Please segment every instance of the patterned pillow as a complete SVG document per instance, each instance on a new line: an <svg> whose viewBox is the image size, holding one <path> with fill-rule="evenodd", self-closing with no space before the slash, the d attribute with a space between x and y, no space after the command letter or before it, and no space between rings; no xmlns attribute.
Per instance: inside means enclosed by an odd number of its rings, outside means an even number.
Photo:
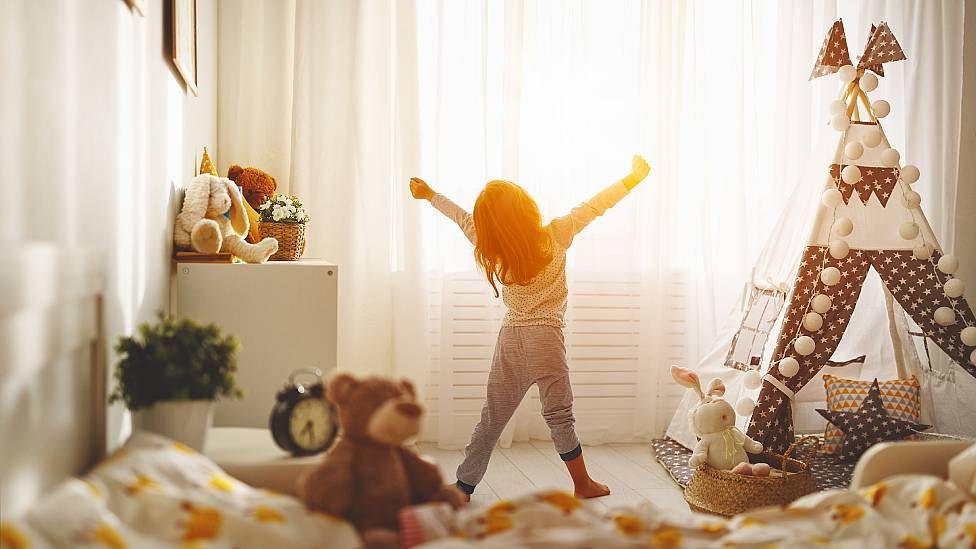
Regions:
<svg viewBox="0 0 976 549"><path fill-rule="evenodd" d="M929 428L929 426L893 418L886 410L880 395L879 382L875 379L861 404L855 412L841 411L829 411L822 409L816 409L820 414L846 434L845 435L839 458L845 461L855 461L870 447L879 442L899 440Z"/></svg>
<svg viewBox="0 0 976 549"><path fill-rule="evenodd" d="M894 418L917 423L920 418L920 386L918 380L913 376L909 379L898 379L879 382L882 400L889 415ZM829 411L856 411L869 391L872 381L868 380L851 380L825 374L823 378L826 392L826 403ZM837 452L841 449L844 433L828 421L825 431L823 451L833 453Z"/></svg>

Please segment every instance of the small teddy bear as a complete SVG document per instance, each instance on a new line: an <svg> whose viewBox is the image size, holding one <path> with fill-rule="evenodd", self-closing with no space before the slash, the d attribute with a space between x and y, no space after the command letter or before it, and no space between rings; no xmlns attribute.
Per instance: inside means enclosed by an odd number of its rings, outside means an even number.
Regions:
<svg viewBox="0 0 976 549"><path fill-rule="evenodd" d="M269 174L257 168L248 167L244 168L235 164L229 168L227 177L238 185L242 190L243 195L245 199L254 210L259 210L261 205L269 198L274 195L277 187L275 179Z"/></svg>
<svg viewBox="0 0 976 549"><path fill-rule="evenodd" d="M716 469L727 470L740 474L760 476L768 476L771 468L765 463L750 464L746 453L757 454L762 452L764 446L735 427L736 414L731 404L722 398L725 392L725 385L718 379L713 379L707 387L707 391L703 392L697 374L687 369L671 365L670 374L678 384L696 391L700 402L691 412L691 425L699 440L689 460L689 465L694 468L706 463Z"/></svg>
<svg viewBox="0 0 976 549"><path fill-rule="evenodd" d="M230 253L248 263L263 263L278 250L278 241L273 238L265 238L255 244L248 243L243 238L249 231L249 221L245 211L243 198L238 188L231 180L207 174L202 174L195 177L186 188L182 209L175 222L174 231L174 242L177 248L207 254L222 252Z"/></svg>
<svg viewBox="0 0 976 549"><path fill-rule="evenodd" d="M297 492L310 508L347 519L359 530L367 547L398 547L398 514L403 507L430 502L445 502L456 508L463 504L462 495L455 487L445 485L437 467L403 444L419 433L423 409L417 402L413 385L407 380L396 381L379 377L359 379L347 374L340 374L330 380L326 389L326 398L336 406L341 431L339 438L320 463L298 478Z"/></svg>

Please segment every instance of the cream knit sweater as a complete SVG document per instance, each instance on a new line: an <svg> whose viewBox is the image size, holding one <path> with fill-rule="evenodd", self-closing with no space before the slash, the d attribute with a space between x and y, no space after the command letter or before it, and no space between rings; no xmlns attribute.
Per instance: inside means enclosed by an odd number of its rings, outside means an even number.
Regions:
<svg viewBox="0 0 976 549"><path fill-rule="evenodd" d="M502 296L507 309L503 326L531 326L542 325L564 327L564 318L567 306L566 253L576 235L591 222L620 201L629 191L623 182L617 182L571 210L569 214L552 220L546 227L554 242L552 261L527 285L503 285ZM443 195L435 194L431 199L431 204L439 211L458 225L472 244L476 244L477 240L472 215Z"/></svg>

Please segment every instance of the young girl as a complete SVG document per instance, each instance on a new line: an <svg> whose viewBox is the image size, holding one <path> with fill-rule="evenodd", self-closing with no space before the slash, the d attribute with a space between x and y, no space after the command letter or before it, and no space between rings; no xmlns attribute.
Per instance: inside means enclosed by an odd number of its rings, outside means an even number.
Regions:
<svg viewBox="0 0 976 549"><path fill-rule="evenodd" d="M493 180L487 184L476 200L473 216L417 178L410 179L410 189L414 198L428 200L438 210L457 224L475 247L475 258L498 297L497 282L502 284L502 295L507 311L498 338L487 385L487 396L480 419L465 450L465 457L457 471L457 487L470 496L485 473L492 452L502 431L531 385L538 385L545 418L557 451L568 468L578 497L589 498L609 495L608 487L591 479L586 471L579 440L574 428L573 399L562 329L567 306L566 253L576 234L620 200L649 174L649 166L641 156L634 156L630 174L563 216L543 226L538 206L524 189L509 181Z"/></svg>

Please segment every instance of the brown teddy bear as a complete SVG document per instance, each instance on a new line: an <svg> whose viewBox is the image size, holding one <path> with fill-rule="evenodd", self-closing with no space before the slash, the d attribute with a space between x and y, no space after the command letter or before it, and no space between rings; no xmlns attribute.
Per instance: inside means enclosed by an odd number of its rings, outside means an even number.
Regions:
<svg viewBox="0 0 976 549"><path fill-rule="evenodd" d="M336 406L341 430L340 438L326 454L321 463L298 478L297 492L311 509L346 518L358 529L368 547L397 546L398 513L403 507L435 501L446 502L456 508L462 505L462 494L452 486L445 486L437 467L403 444L419 433L423 409L417 402L413 385L407 380L396 381L379 377L359 379L347 374L340 374L331 379L326 390L327 398Z"/></svg>
<svg viewBox="0 0 976 549"><path fill-rule="evenodd" d="M259 169L250 167L244 168L235 164L229 168L227 177L233 181L241 188L244 197L254 210L259 210L262 203L274 195L277 186L274 178L269 174Z"/></svg>

